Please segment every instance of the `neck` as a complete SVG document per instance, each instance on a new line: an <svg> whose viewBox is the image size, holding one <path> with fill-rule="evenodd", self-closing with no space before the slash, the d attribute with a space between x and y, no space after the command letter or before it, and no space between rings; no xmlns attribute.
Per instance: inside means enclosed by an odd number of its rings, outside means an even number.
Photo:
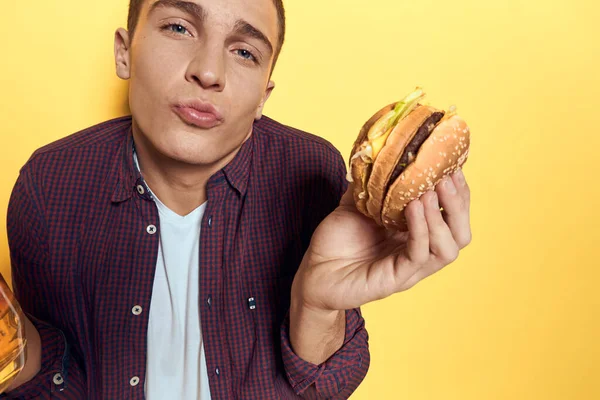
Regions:
<svg viewBox="0 0 600 400"><path fill-rule="evenodd" d="M164 205L177 214L185 216L207 201L206 186L208 181L212 175L221 169L233 159L239 149L226 157L212 164L206 165L191 164L171 158L161 153L134 128L133 133L137 156L143 178L152 191Z"/></svg>
<svg viewBox="0 0 600 400"><path fill-rule="evenodd" d="M212 173L204 169L198 170L191 170L190 166L182 165L177 165L177 163L168 163L163 160L157 159L136 145L136 150L141 171L145 181L152 191L160 200L164 205L177 214L184 216L188 214L206 201L206 184Z"/></svg>

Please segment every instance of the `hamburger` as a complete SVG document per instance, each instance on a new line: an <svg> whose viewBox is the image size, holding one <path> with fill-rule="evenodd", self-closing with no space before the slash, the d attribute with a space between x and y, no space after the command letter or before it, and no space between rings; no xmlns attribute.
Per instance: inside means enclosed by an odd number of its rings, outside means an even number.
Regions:
<svg viewBox="0 0 600 400"><path fill-rule="evenodd" d="M363 125L353 146L349 164L348 180L354 183L353 196L356 207L363 214L371 218L378 224L390 230L407 231L407 226L404 211L405 207L412 201L419 198L429 190L433 190L443 177L451 174L461 168L468 158L470 142L470 130L464 120L456 114L456 107L450 107L447 111L424 104L425 93L418 87L399 102L387 105L377 112Z"/></svg>

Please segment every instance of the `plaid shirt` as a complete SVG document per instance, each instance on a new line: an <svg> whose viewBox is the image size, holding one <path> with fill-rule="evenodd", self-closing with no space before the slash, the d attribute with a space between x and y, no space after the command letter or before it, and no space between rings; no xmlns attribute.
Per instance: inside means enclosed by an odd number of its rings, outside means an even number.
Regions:
<svg viewBox="0 0 600 400"><path fill-rule="evenodd" d="M121 117L89 128L37 150L22 169L11 196L7 222L15 295L41 335L42 346L42 371L31 381L2 398L79 399L143 399L146 370L147 328L160 231L158 211L133 161L132 117ZM291 282L318 223L336 207L346 187L344 161L338 151L325 140L264 118L254 124L253 134L230 163L211 177L207 184L208 201L201 228L199 279L200 318L212 399L348 398L365 376L369 365L368 336L359 309L346 311L345 345L322 365L314 365L298 357L291 348L288 335Z"/></svg>

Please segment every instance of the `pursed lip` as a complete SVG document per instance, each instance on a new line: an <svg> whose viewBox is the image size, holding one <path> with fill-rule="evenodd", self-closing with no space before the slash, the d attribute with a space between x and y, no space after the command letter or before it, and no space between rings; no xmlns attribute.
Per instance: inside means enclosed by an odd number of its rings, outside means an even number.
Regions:
<svg viewBox="0 0 600 400"><path fill-rule="evenodd" d="M172 107L173 111L186 123L203 129L209 129L215 127L223 122L223 117L222 115L215 106L208 102L204 102L199 100L190 100L174 104Z"/></svg>

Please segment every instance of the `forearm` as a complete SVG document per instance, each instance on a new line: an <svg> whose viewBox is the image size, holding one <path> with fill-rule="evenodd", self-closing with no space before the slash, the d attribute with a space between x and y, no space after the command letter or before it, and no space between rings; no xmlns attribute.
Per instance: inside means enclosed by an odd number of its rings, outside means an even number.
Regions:
<svg viewBox="0 0 600 400"><path fill-rule="evenodd" d="M324 311L311 309L302 304L302 300L292 297L290 312L290 343L295 353L301 358L313 364L318 365L324 362L342 347L344 340L346 323L344 311Z"/></svg>
<svg viewBox="0 0 600 400"><path fill-rule="evenodd" d="M88 398L86 391L87 382L85 372L82 368L72 357L63 332L59 329L43 321L30 314L26 314L34 330L28 339L28 360L26 366L10 389L0 395L0 399L54 399L77 400ZM34 341L39 340L38 345L29 347L32 335ZM30 327L26 334L30 335Z"/></svg>
<svg viewBox="0 0 600 400"><path fill-rule="evenodd" d="M47 276L41 277L40 271L47 271L51 266L51 261L49 256L47 224L44 218L45 197L41 185L37 184L31 163L22 168L12 193L7 213L7 236L10 250L11 266L15 299L19 302L24 315L27 359L25 366L7 392L0 394L1 399L72 399L77 400L86 398L86 387L87 381L84 368L71 357L71 352L64 332L54 324L62 322L55 320L45 321L37 318L43 316L47 318L52 315L46 298L38 289L44 285L52 285L46 280ZM40 279L44 280L42 286Z"/></svg>
<svg viewBox="0 0 600 400"><path fill-rule="evenodd" d="M27 342L25 350L26 352L26 364L15 380L7 390L10 391L28 382L38 374L41 368L41 340L38 331L28 318L24 316L25 332L25 337Z"/></svg>

